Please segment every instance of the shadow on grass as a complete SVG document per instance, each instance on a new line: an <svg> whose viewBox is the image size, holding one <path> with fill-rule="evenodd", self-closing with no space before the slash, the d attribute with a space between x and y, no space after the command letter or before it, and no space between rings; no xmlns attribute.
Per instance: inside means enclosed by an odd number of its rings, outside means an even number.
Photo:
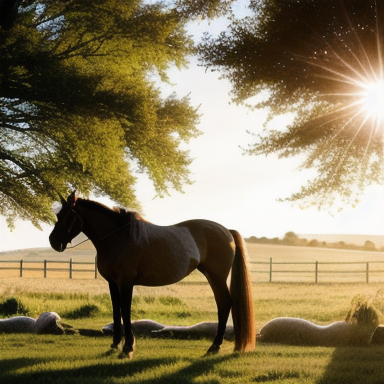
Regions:
<svg viewBox="0 0 384 384"><path fill-rule="evenodd" d="M350 347L336 348L332 356L332 360L328 365L323 375L317 384L363 384L380 384L384 383L384 371L383 367L384 359L384 346L368 346L366 347Z"/></svg>
<svg viewBox="0 0 384 384"><path fill-rule="evenodd" d="M213 357L206 357L192 360L189 365L178 370L172 373L164 374L160 377L156 379L145 380L137 382L139 384L168 384L175 383L192 384L198 382L206 384L216 384L219 382L217 380L201 381L201 377L214 370L215 365L231 359L235 356L231 354L229 355L225 355Z"/></svg>
<svg viewBox="0 0 384 384"><path fill-rule="evenodd" d="M22 370L48 361L49 359L40 360L31 358L11 359L2 362L0 377L1 384L42 383L80 383L84 384L91 383L110 383L112 379L119 381L126 377L128 382L133 375L144 373L149 371L156 372L156 369L160 369L174 365L181 362L183 367L179 369L175 369L173 373L165 373L158 377L145 378L141 379L137 378L135 384L163 384L179 383L188 384L196 383L197 378L213 370L215 365L227 360L233 358L233 355L218 355L213 357L189 358L168 357L131 360L125 360L123 364L116 364L112 362L104 362L84 367L69 369L58 369L46 371L41 370L34 372L23 373ZM204 381L205 384L217 383L217 381ZM109 355L110 353L100 355L101 358Z"/></svg>

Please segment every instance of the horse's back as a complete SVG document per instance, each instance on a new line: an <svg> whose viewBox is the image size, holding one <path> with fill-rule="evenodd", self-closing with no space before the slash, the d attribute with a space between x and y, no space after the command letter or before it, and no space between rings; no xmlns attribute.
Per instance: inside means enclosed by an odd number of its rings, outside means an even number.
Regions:
<svg viewBox="0 0 384 384"><path fill-rule="evenodd" d="M171 226L162 226L146 223L146 246L136 247L135 252L140 254L139 278L136 280L136 284L145 285L165 285L174 283L181 280L197 268L209 270L219 269L227 274L231 268L234 256L234 244L232 236L226 228L219 224L208 220L197 219L182 222Z"/></svg>
<svg viewBox="0 0 384 384"><path fill-rule="evenodd" d="M229 230L220 224L212 221L201 219L195 219L182 222L175 225L173 227L187 228L197 244L203 243L207 243L215 241L227 245L233 242L233 238Z"/></svg>
<svg viewBox="0 0 384 384"><path fill-rule="evenodd" d="M200 263L210 269L221 266L223 270L229 270L231 267L233 262L235 251L235 245L234 240L229 230L220 224L212 221L199 219L182 222L175 225L178 227L182 227L188 229L195 242L200 254Z"/></svg>

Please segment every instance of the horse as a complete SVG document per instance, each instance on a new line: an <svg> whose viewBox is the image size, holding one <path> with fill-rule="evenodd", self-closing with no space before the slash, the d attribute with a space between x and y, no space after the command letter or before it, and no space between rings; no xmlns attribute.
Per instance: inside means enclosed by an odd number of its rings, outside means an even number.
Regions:
<svg viewBox="0 0 384 384"><path fill-rule="evenodd" d="M201 219L191 220L168 226L158 226L145 220L137 213L118 208L110 208L96 201L80 198L73 192L65 199L61 197L62 206L57 215L57 220L49 237L52 248L59 252L63 252L72 239L82 232L91 240L97 251L97 267L100 274L108 281L113 310L113 341L110 348L117 349L122 340L121 323L122 317L125 334L125 341L121 353L123 357L133 358L135 341L131 326L131 306L134 285L153 286L161 286L176 283L197 269L205 276L213 292L217 307L218 317L217 333L206 354L218 353L222 343L230 311L232 311L235 339L234 351L254 351L256 339L252 293L252 286L247 261L248 256L244 240L237 231L228 229L217 223ZM229 290L226 282L231 270L231 280Z"/></svg>

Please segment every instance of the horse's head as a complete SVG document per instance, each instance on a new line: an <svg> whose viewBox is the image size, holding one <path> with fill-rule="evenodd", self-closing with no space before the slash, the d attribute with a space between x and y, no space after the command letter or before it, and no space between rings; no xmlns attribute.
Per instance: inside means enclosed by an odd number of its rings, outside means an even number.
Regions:
<svg viewBox="0 0 384 384"><path fill-rule="evenodd" d="M59 252L63 252L66 248L68 243L82 231L83 227L83 220L75 210L75 206L77 198L74 192L69 195L66 201L62 196L61 199L61 207L60 211L56 213L57 221L52 232L49 237L50 243L53 249Z"/></svg>

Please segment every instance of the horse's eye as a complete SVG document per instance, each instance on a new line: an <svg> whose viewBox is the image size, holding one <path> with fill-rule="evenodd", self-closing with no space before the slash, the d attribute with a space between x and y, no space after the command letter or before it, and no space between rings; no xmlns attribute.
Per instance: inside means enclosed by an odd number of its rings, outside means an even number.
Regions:
<svg viewBox="0 0 384 384"><path fill-rule="evenodd" d="M54 202L52 205L52 209L56 216L57 215L58 215L62 208L62 204L59 202Z"/></svg>

